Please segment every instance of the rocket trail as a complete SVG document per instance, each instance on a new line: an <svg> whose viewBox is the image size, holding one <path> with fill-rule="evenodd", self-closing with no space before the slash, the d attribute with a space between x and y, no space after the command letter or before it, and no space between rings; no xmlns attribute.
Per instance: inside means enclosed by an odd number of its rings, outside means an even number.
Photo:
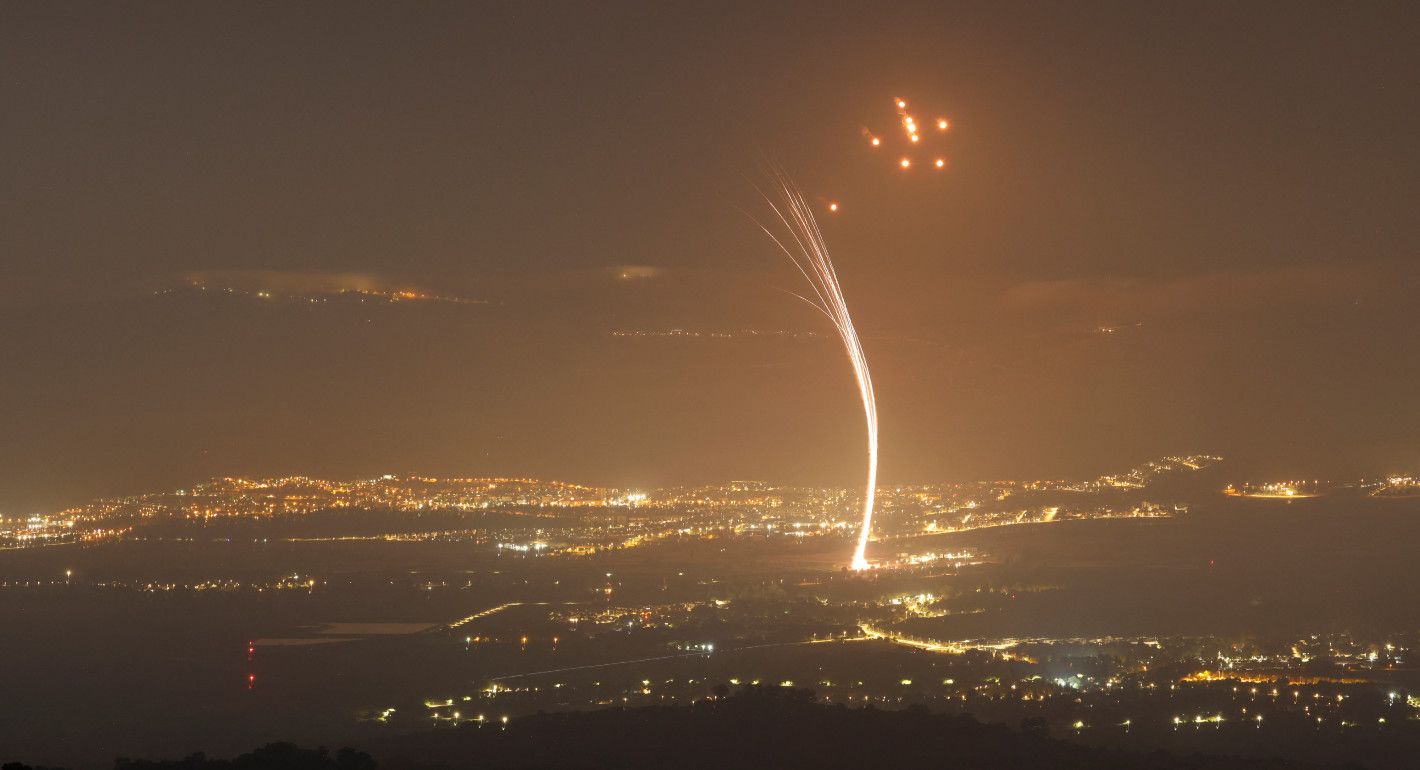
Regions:
<svg viewBox="0 0 1420 770"><path fill-rule="evenodd" d="M868 465L861 526L851 564L855 571L869 568L865 553L871 530L878 460L878 425L875 397L867 360L853 322L825 241L814 217L809 203L783 170L775 168L773 174L783 201L777 203L761 191L762 196L783 224L788 235L782 238L761 224L761 228L807 280L812 291L813 298L795 295L825 315L835 328L851 363L862 401L866 425Z"/></svg>

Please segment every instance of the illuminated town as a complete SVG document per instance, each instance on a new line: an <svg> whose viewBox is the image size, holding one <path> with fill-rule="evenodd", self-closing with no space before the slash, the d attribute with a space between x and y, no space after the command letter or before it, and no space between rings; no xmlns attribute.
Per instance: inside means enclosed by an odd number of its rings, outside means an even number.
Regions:
<svg viewBox="0 0 1420 770"><path fill-rule="evenodd" d="M178 300L185 297L224 297L257 300L264 302L303 305L342 304L380 304L413 303L466 305L485 305L487 301L462 297L442 296L411 289L390 289L367 286L357 287L332 287L314 291L286 290L274 288L255 288L219 284L213 285L204 280L191 280L178 286L153 290L151 296Z"/></svg>
<svg viewBox="0 0 1420 770"><path fill-rule="evenodd" d="M1125 584L1087 590L1073 571L1016 569L1019 544L1104 527L1186 525L1200 508L1320 494L1368 501L1408 487L1408 479L1322 486L1296 482L1219 485L1220 456L1173 456L1088 480L1041 480L907 485L882 488L868 572L844 571L856 510L853 491L743 482L637 491L526 479L439 479L402 475L339 483L305 477L220 479L179 490L101 501L52 514L5 520L8 548L31 552L48 570L11 569L0 578L0 597L44 596L74 601L129 602L144 596L184 602L302 602L305 621L251 632L236 649L252 697L275 697L324 667L385 651L422 662L418 670L399 664L403 685L366 686L325 706L357 729L395 732L462 725L515 730L520 717L539 712L694 703L739 688L808 689L823 703L898 709L915 705L1043 730L1091 745L1227 749L1240 740L1276 745L1307 735L1407 735L1420 729L1420 686L1409 663L1420 640L1413 632L1134 633L1080 590L1129 595ZM102 553L154 549L211 552L211 566L104 567ZM1205 590L1212 560L1189 568L1184 582L1153 594ZM370 559L407 568L351 568L356 552ZM1233 512L1241 524L1274 508ZM1214 623L1200 606L1199 630ZM399 612L348 609L400 606Z"/></svg>
<svg viewBox="0 0 1420 770"><path fill-rule="evenodd" d="M98 501L49 514L0 518L0 546L14 548L116 539L173 537L174 526L245 519L286 521L341 511L388 512L391 530L339 538L436 539L473 541L519 553L585 555L601 550L633 548L668 538L715 538L737 536L804 538L845 535L856 527L852 490L787 487L752 481L642 491L613 489L530 479L447 479L389 475L345 483L297 476L272 479L220 478L185 489ZM1122 473L1087 481L1041 480L909 485L878 489L877 540L904 549L912 538L995 527L1080 520L1165 517L1187 512L1186 504L1153 501L1128 493L1147 489L1150 481L1164 474L1198 471L1217 463L1222 458L1200 455L1165 458ZM486 514L510 517L508 526L489 525ZM430 527L423 519L462 526L446 529Z"/></svg>

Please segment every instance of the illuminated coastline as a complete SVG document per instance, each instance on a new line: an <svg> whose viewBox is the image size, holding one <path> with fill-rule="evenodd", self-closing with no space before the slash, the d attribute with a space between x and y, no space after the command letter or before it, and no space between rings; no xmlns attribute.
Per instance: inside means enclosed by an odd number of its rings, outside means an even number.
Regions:
<svg viewBox="0 0 1420 770"><path fill-rule="evenodd" d="M1223 494L1234 497L1260 499L1291 500L1310 499L1323 496L1316 482L1290 481L1244 484L1239 486L1229 485L1223 490Z"/></svg>

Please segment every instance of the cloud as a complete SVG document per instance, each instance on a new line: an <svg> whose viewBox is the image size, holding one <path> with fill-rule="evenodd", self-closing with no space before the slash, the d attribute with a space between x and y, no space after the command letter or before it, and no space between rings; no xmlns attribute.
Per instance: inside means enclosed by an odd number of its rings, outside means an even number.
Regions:
<svg viewBox="0 0 1420 770"><path fill-rule="evenodd" d="M609 273L619 280L643 280L652 279L664 276L666 272L665 268L645 265L632 265L628 264L612 266L607 269Z"/></svg>
<svg viewBox="0 0 1420 770"><path fill-rule="evenodd" d="M1326 304L1353 300L1385 290L1387 272L1379 262L1347 265L1310 265L1257 270L1230 270L1169 279L1111 278L1028 281L1009 286L999 294L999 305L1004 310L1027 314L1064 313L1114 317L1122 319L1227 312L1238 312L1298 304Z"/></svg>

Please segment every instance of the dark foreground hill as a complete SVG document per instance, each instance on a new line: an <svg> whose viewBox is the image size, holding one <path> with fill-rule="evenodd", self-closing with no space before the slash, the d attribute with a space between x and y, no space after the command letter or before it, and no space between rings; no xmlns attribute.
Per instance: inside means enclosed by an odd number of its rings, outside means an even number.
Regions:
<svg viewBox="0 0 1420 770"><path fill-rule="evenodd" d="M811 692L775 689L752 690L687 706L544 714L519 719L506 727L464 727L390 737L375 742L367 751L308 749L275 743L228 761L196 755L180 760L117 760L115 770L460 770L746 769L807 770L869 770L892 767L976 770L1037 770L1041 768L1102 768L1106 770L1255 770L1305 767L1284 761L1200 755L1179 756L1162 753L1135 753L1088 747L1052 739L1039 733L980 723L970 716L938 715L922 709L887 711L816 704ZM22 765L6 765L3 770L24 770Z"/></svg>
<svg viewBox="0 0 1420 770"><path fill-rule="evenodd" d="M518 768L597 770L615 768L694 770L764 768L784 770L874 770L878 768L914 768L1020 770L1044 768L1110 768L1120 770L1232 770L1297 767L1280 761L1132 753L1093 748L979 722L970 716L940 715L921 709L888 711L816 704L811 691L755 688L730 697L684 706L535 715L518 721L507 730L469 728L396 738L377 748L383 770Z"/></svg>

